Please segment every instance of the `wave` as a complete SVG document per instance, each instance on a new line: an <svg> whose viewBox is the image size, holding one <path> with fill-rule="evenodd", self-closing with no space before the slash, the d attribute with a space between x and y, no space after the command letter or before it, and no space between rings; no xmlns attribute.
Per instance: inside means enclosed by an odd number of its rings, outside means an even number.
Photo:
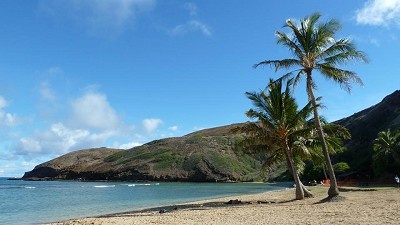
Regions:
<svg viewBox="0 0 400 225"><path fill-rule="evenodd" d="M124 186L132 187L143 186L149 186L160 185L160 183L130 183L126 184L121 184ZM93 187L98 188L113 188L117 186L115 185L96 185ZM85 187L83 186L82 186L80 187Z"/></svg>
<svg viewBox="0 0 400 225"><path fill-rule="evenodd" d="M143 183L145 184L141 183L137 183L133 184L123 184L129 187L142 186L149 186L156 185L160 185L160 183Z"/></svg>
<svg viewBox="0 0 400 225"><path fill-rule="evenodd" d="M112 188L116 186L114 185L97 185L93 187L97 188Z"/></svg>
<svg viewBox="0 0 400 225"><path fill-rule="evenodd" d="M37 187L29 186L11 186L5 185L7 186L0 185L0 189L34 189Z"/></svg>

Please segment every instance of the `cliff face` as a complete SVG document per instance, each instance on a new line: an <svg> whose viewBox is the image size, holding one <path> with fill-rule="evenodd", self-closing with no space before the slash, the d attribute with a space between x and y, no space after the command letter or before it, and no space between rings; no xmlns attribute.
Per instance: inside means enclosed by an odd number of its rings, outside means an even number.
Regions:
<svg viewBox="0 0 400 225"><path fill-rule="evenodd" d="M41 164L35 167L33 170L24 174L23 179L39 180L66 179L84 179L89 176L96 176L96 174L104 174L112 168L112 164L104 162L104 158L119 152L124 151L120 149L98 148L84 150L76 151L64 155L49 161Z"/></svg>
<svg viewBox="0 0 400 225"><path fill-rule="evenodd" d="M379 103L366 109L356 113L351 116L342 119L335 122L336 123L346 127L352 135L351 140L345 143L348 151L338 156L340 160L350 162L353 168L368 173L372 173L371 168L373 151L372 149L373 141L379 132L392 128L400 128L400 90L398 90L387 96Z"/></svg>
<svg viewBox="0 0 400 225"><path fill-rule="evenodd" d="M243 180L248 181L259 177L260 162L235 148L235 143L241 139L240 135L232 134L231 130L235 125L231 125L200 131L177 138L170 138L153 141L144 145L127 150L101 148L76 151L36 166L32 171L25 173L23 179L51 180L55 179L104 180L147 180L170 181L232 181Z"/></svg>

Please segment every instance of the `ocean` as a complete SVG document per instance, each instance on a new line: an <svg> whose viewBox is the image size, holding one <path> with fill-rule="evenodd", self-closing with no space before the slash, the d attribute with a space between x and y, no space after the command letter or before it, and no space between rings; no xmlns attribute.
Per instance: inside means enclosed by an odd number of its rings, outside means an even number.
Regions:
<svg viewBox="0 0 400 225"><path fill-rule="evenodd" d="M264 183L205 183L163 182L85 182L63 181L35 181L7 180L7 178L0 178L0 225L17 224L37 224L91 216L95 216L107 214L137 210L147 208L177 204L188 202L232 195L258 193L279 190L290 187L290 183L278 183L274 184Z"/></svg>

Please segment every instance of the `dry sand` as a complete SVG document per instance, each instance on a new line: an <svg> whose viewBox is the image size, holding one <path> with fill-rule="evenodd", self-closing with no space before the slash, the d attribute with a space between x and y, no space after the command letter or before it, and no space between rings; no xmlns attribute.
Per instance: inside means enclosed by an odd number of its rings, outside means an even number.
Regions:
<svg viewBox="0 0 400 225"><path fill-rule="evenodd" d="M294 199L294 189L282 191L250 195L238 196L216 199L169 207L150 209L146 211L123 213L94 218L86 218L62 222L53 224L62 225L94 225L127 224L131 225L140 224L174 224L178 225L185 224L291 224L313 224L317 225L324 224L366 224L370 225L377 224L400 224L400 188L378 188L370 189L348 188L341 192L339 197L330 201L326 201L327 191L327 187L318 186L310 188L315 197L299 201ZM224 204L231 200L236 200L240 200L242 204ZM159 213L160 209L165 209L166 213Z"/></svg>

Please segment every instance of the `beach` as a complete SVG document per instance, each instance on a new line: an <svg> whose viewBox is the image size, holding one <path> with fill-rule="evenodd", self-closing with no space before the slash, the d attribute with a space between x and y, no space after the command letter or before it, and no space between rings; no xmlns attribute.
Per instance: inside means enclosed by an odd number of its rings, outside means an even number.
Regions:
<svg viewBox="0 0 400 225"><path fill-rule="evenodd" d="M315 197L302 200L294 200L294 189L256 194L234 196L165 207L160 207L138 211L121 213L90 218L84 218L54 223L52 225L89 225L127 224L131 225L140 224L185 224L189 225L196 224L298 224L377 224L399 224L400 194L400 188L389 187L369 188L341 188L341 192L338 197L331 199L326 199L328 187L320 186L310 187Z"/></svg>

